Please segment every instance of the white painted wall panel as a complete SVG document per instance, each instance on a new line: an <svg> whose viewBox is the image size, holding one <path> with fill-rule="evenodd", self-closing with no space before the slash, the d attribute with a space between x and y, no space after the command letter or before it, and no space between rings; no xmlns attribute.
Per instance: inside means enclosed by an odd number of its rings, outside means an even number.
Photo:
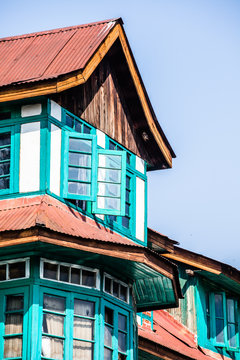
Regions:
<svg viewBox="0 0 240 360"><path fill-rule="evenodd" d="M35 122L21 125L20 144L20 179L19 184L20 192L24 192L37 191L40 189L40 122Z"/></svg>
<svg viewBox="0 0 240 360"><path fill-rule="evenodd" d="M143 161L140 157L136 156L136 170L142 173L143 175L144 173L145 168L144 165L144 159Z"/></svg>
<svg viewBox="0 0 240 360"><path fill-rule="evenodd" d="M138 177L136 177L136 238L142 241L144 241L145 229L145 181Z"/></svg>
<svg viewBox="0 0 240 360"><path fill-rule="evenodd" d="M59 121L61 121L61 106L55 102L51 100L50 105L51 109L50 110L50 115Z"/></svg>
<svg viewBox="0 0 240 360"><path fill-rule="evenodd" d="M105 133L104 133L100 130L98 128L96 132L97 136L97 145L101 146L104 150L105 148L105 144L106 138Z"/></svg>
<svg viewBox="0 0 240 360"><path fill-rule="evenodd" d="M40 115L42 111L42 106L40 103L38 104L23 105L21 108L21 117L25 117L32 116Z"/></svg>
<svg viewBox="0 0 240 360"><path fill-rule="evenodd" d="M51 124L51 138L50 169L50 191L60 196L60 187L61 165L61 129L55 125Z"/></svg>

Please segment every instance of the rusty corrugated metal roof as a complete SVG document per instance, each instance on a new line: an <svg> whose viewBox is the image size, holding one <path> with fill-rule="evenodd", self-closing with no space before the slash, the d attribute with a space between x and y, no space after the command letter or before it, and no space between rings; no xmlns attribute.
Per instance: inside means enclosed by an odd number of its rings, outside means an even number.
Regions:
<svg viewBox="0 0 240 360"><path fill-rule="evenodd" d="M119 19L113 19L105 21L71 27L63 28L47 31L5 38L0 39L0 86L4 86L12 84L51 79L78 70L83 69L89 60L113 27L121 20Z"/></svg>
<svg viewBox="0 0 240 360"><path fill-rule="evenodd" d="M40 195L42 196L0 200L0 232L7 231L28 229L37 226L41 226L57 232L77 237L127 245L138 246L132 241L95 222L94 220L82 214L58 200L47 195Z"/></svg>
<svg viewBox="0 0 240 360"><path fill-rule="evenodd" d="M197 343L193 334L170 314L164 310L153 311L154 327L154 331L140 326L138 327L139 341L140 348L145 351L148 349L143 349L142 345L145 343L140 340L145 339L170 350L174 352L175 356L177 353L184 356L188 359L199 360L206 360L217 359L209 354L205 354L203 353L205 349L200 348Z"/></svg>

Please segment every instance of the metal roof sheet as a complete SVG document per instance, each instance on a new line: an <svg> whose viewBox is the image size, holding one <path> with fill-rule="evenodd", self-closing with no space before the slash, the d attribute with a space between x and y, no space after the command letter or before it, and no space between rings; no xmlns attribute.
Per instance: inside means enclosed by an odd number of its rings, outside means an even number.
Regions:
<svg viewBox="0 0 240 360"><path fill-rule="evenodd" d="M59 76L65 74L84 68L87 63L97 49L110 31L120 19L113 19L100 22L48 31L29 34L5 38L0 39L0 86L4 86L18 83L51 79Z"/></svg>
<svg viewBox="0 0 240 360"><path fill-rule="evenodd" d="M42 195L42 196L0 200L0 232L14 230L19 230L28 229L37 226L42 226L54 231L73 236L88 239L98 240L108 242L134 246L141 246L134 243L134 242L97 223L92 219L82 214L58 200L47 195Z"/></svg>
<svg viewBox="0 0 240 360"><path fill-rule="evenodd" d="M185 356L190 359L197 360L205 360L216 359L208 355L203 354L203 349L200 348L195 340L194 335L171 315L164 310L153 311L154 327L154 331L140 326L138 328L139 337L146 339L154 343L164 347ZM141 342L140 340L140 347L142 350Z"/></svg>

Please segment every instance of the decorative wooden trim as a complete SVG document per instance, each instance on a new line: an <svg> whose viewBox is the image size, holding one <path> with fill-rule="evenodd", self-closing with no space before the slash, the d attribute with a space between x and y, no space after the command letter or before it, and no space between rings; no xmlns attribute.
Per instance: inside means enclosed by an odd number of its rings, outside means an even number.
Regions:
<svg viewBox="0 0 240 360"><path fill-rule="evenodd" d="M216 265L215 268L214 268L209 265L201 263L198 259L191 259L184 254L185 255L181 255L174 253L175 254L170 253L172 254L162 254L162 256L163 256L170 259L175 260L200 269L203 270L213 273L217 275L219 275L223 272L219 269L216 269Z"/></svg>
<svg viewBox="0 0 240 360"><path fill-rule="evenodd" d="M145 95L144 90L131 54L123 29L121 25L117 24L111 31L87 64L83 70L79 70L74 74L68 74L64 75L64 79L58 79L51 81L42 81L38 84L34 84L28 83L19 89L13 87L9 90L4 90L0 92L0 102L11 101L26 98L58 93L82 84L86 82L103 58L107 53L118 37L119 39L128 64L129 69L131 74L145 115L149 126L154 136L156 141L162 152L169 166L172 167L172 157L170 152L157 128L156 124L154 120Z"/></svg>

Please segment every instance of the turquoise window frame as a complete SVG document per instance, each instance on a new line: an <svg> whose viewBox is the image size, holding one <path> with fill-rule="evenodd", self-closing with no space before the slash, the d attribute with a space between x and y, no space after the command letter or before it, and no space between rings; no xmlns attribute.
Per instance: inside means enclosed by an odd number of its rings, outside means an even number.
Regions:
<svg viewBox="0 0 240 360"><path fill-rule="evenodd" d="M121 172L120 193L120 210L114 209L107 209L99 208L97 204L98 198L97 200L98 195L96 195L96 201L93 202L92 212L96 214L113 215L117 215L124 216L125 214L126 189L126 154L124 151L114 150L110 150L98 149L97 152L97 157L98 171L100 167L98 160L99 155L106 155L121 156ZM97 184L97 189L98 187L98 177L96 180ZM110 169L107 167L101 167L104 169ZM103 183L107 183L107 181L102 181ZM108 196L106 197L110 197L112 196Z"/></svg>
<svg viewBox="0 0 240 360"><path fill-rule="evenodd" d="M130 327L132 327L132 322L130 325L130 315L128 311L105 300L102 303L101 311L102 317L102 322L101 329L102 327L100 343L101 343L101 354L104 354L104 349L105 347L110 349L113 350L112 360L118 360L118 330L119 332L118 325L118 315L120 314L126 316L127 320L127 331L125 332L127 336L126 345L127 349L126 354L126 360L132 360L133 347L132 342L133 344L133 338L131 342L130 343L130 339L132 336L132 330L130 333ZM113 312L113 329L112 344L112 348L109 347L105 345L104 341L104 337L105 315L105 307L109 308L114 311Z"/></svg>
<svg viewBox="0 0 240 360"><path fill-rule="evenodd" d="M213 346L222 348L226 348L227 351L231 351L235 352L239 351L240 342L239 341L239 310L238 303L237 299L233 296L229 296L224 292L220 291L212 292L211 291L206 294L206 296L209 296L209 308L210 312L207 316L205 303L205 310L206 332L206 340L213 344ZM216 339L216 324L215 301L215 295L221 295L223 300L223 318L224 324L223 335L224 341L219 343ZM235 326L236 324L236 347L232 347L229 343L228 330L227 304L227 299L232 299L234 302ZM210 316L210 339L207 339L207 317Z"/></svg>
<svg viewBox="0 0 240 360"><path fill-rule="evenodd" d="M26 287L17 287L6 289L4 289L0 290L0 359L4 359L5 360L9 359L13 360L18 359L27 360L28 333L28 304L29 298L28 291L28 287L24 286ZM4 358L4 349L5 327L5 317L4 319L5 311L5 297L8 295L16 295L18 294L23 294L24 298L23 317L23 331L20 335L22 336L22 357L18 357ZM7 337L12 337L18 335L16 334L12 335L7 335Z"/></svg>
<svg viewBox="0 0 240 360"><path fill-rule="evenodd" d="M64 339L63 360L67 360L72 359L73 353L73 342L74 338L73 334L74 318L74 299L82 300L92 302L95 304L94 331L94 340L90 342L94 343L94 355L93 360L99 360L99 336L100 330L99 326L100 322L100 316L99 312L100 306L98 297L75 292L74 293L74 288L72 292L46 287L40 286L39 317L39 327L38 331L39 337L39 347L38 349L39 359L49 360L53 359L41 356L42 336L43 336L42 332L43 312L44 314L43 305L43 300L44 294L57 297L65 298L66 302L65 316L64 327Z"/></svg>
<svg viewBox="0 0 240 360"><path fill-rule="evenodd" d="M79 133L91 134L95 134L96 130L94 127L82 119L75 115L69 111L63 108L62 109L62 122L64 125L65 126L73 131L77 131ZM71 117L73 119L74 125L73 127L72 127L68 125L66 120L67 116ZM81 124L81 132L76 130L76 122L80 124ZM85 132L85 127L89 129L90 132Z"/></svg>
<svg viewBox="0 0 240 360"><path fill-rule="evenodd" d="M63 149L63 156L62 154L64 164L63 165L62 184L61 189L62 187L62 197L69 199L83 200L90 201L94 201L96 197L96 165L95 160L96 160L95 156L97 149L97 142L96 135L78 133L74 132L66 131L63 134L63 142L64 140ZM84 195L70 194L68 191L68 184L69 176L68 178L69 156L69 139L72 138L82 140L92 140L92 147L91 156L91 171L91 177L90 181L85 182L90 184L90 195ZM83 180L82 183L85 183Z"/></svg>
<svg viewBox="0 0 240 360"><path fill-rule="evenodd" d="M11 138L11 142L10 146L11 150L10 157L10 177L9 188L7 189L1 189L0 191L0 195L3 195L13 193L18 191L19 187L18 181L19 169L19 151L20 145L19 132L17 132L17 126L8 126L4 127L0 127L0 134L6 133L10 133Z"/></svg>

